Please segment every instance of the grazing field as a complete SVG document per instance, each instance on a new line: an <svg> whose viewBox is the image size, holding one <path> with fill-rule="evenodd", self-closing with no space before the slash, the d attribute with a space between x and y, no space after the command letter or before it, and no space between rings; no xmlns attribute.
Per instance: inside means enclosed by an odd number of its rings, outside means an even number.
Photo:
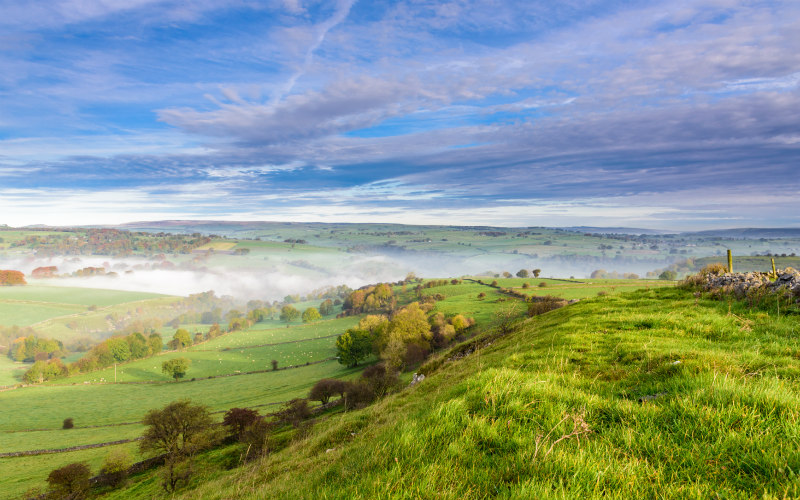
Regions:
<svg viewBox="0 0 800 500"><path fill-rule="evenodd" d="M19 383L22 375L28 368L31 364L14 362L5 355L0 355L0 387Z"/></svg>
<svg viewBox="0 0 800 500"><path fill-rule="evenodd" d="M742 302L713 301L676 288L658 288L589 299L524 321L515 332L472 341L485 347L461 359L446 361L431 371L423 382L362 410L350 412L317 423L307 435L261 462L228 471L209 457L199 477L177 495L178 499L265 498L294 499L300 484L308 498L439 498L444 499L515 498L797 498L800 494L800 388L800 342L797 337L797 317L748 308ZM150 498L159 492L153 471L144 482L115 493L111 498Z"/></svg>
<svg viewBox="0 0 800 500"><path fill-rule="evenodd" d="M0 324L7 326L29 326L48 319L77 314L86 311L86 307L72 304L58 304L27 301L21 301L9 299L0 299Z"/></svg>
<svg viewBox="0 0 800 500"><path fill-rule="evenodd" d="M283 402L306 395L311 385L321 378L353 376L359 369L347 369L335 361L274 372L226 377L176 383L168 382L153 384L127 384L39 386L0 392L0 441L3 451L20 451L113 441L138 437L143 429L140 425L113 425L139 421L149 409L163 406L172 401L189 398L194 402L208 405L212 411L222 411L234 407L244 407ZM15 498L30 487L43 485L49 471L56 467L76 461L87 461L95 472L110 448L101 448L43 456L0 458L3 473L0 477L0 498ZM69 417L74 419L75 429L61 430L63 419ZM51 429L46 431L7 433L26 429ZM95 429L80 429L90 425L112 425ZM270 410L270 406L259 408L262 412ZM17 417L22 411L26 416L23 420ZM135 444L127 446L135 451ZM138 451L132 457L139 459Z"/></svg>
<svg viewBox="0 0 800 500"><path fill-rule="evenodd" d="M25 301L45 303L67 304L87 306L93 305L102 307L160 297L164 297L162 294L76 287L63 287L51 285L30 284L25 286L11 287L0 287L0 301L8 299L18 301Z"/></svg>

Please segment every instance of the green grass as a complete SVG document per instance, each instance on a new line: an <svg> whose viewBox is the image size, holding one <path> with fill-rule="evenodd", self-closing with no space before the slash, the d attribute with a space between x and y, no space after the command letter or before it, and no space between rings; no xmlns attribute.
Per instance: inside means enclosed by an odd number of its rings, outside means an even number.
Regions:
<svg viewBox="0 0 800 500"><path fill-rule="evenodd" d="M322 377L351 377L355 370L347 369L333 361L290 370L190 382L137 385L117 384L102 385L42 386L13 390L0 393L0 447L3 451L19 451L111 441L135 437L141 433L141 426L131 425L93 429L79 429L83 426L113 424L139 421L149 409L163 406L171 401L188 398L195 402L208 405L213 411L284 401L306 395L311 385ZM31 487L43 484L48 472L57 466L76 461L88 461L95 471L110 448L102 448L47 456L5 458L0 460L3 473L0 477L0 498L12 498ZM74 417L76 428L68 431L60 429L65 417ZM47 431L6 433L31 428L52 430ZM18 418L22 412L26 418Z"/></svg>
<svg viewBox="0 0 800 500"><path fill-rule="evenodd" d="M26 363L17 363L8 358L6 354L0 354L0 386L13 385L19 383L22 375L30 366L32 364Z"/></svg>
<svg viewBox="0 0 800 500"><path fill-rule="evenodd" d="M29 326L45 320L62 316L76 314L87 310L83 306L68 304L52 304L4 299L0 299L0 324L7 326Z"/></svg>
<svg viewBox="0 0 800 500"><path fill-rule="evenodd" d="M737 303L711 301L675 288L660 288L592 299L525 321L518 332L486 342L490 345L459 361L448 361L416 387L391 396L365 410L336 415L316 425L312 432L261 463L226 472L212 461L178 498L426 498L458 499L485 498L783 498L800 496L800 344L796 315L778 317L774 312L749 310ZM158 489L151 479L140 487L115 493L118 498L150 498ZM638 398L659 395L642 403Z"/></svg>
<svg viewBox="0 0 800 500"><path fill-rule="evenodd" d="M15 287L0 287L0 302L4 299L89 306L94 305L101 307L159 297L164 295L152 293L99 289L71 287L63 287L51 285L30 285Z"/></svg>

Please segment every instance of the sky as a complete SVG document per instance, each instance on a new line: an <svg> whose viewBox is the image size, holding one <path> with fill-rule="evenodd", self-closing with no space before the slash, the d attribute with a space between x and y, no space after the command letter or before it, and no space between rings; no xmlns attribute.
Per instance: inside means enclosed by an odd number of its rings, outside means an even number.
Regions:
<svg viewBox="0 0 800 500"><path fill-rule="evenodd" d="M0 0L0 225L116 224L141 220L190 219L403 223L512 226L620 226L683 230L732 227L800 227L800 3L795 0L582 0L388 1L327 0Z"/></svg>

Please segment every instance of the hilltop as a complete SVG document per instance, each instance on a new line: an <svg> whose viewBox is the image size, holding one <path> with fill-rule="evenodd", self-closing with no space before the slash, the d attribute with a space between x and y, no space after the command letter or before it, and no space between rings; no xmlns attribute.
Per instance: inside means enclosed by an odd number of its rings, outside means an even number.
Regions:
<svg viewBox="0 0 800 500"><path fill-rule="evenodd" d="M800 347L796 335L797 308L778 315L768 301L759 305L727 300L715 300L686 289L660 288L582 300L577 304L487 331L429 362L419 370L428 376L421 382L364 409L317 418L312 428L296 435L288 446L257 463L231 467L240 451L234 446L205 454L203 472L174 498L566 498L783 498L800 496L800 390ZM150 473L137 477L132 487L111 493L105 498L148 498L158 495L157 475Z"/></svg>

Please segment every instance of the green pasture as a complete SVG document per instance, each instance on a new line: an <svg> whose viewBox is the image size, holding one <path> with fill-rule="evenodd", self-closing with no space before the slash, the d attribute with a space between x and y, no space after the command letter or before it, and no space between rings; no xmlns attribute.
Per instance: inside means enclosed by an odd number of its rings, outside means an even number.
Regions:
<svg viewBox="0 0 800 500"><path fill-rule="evenodd" d="M3 354L0 357L0 386L13 385L19 383L22 375L30 366L32 364L26 363L20 363L12 361L7 355Z"/></svg>
<svg viewBox="0 0 800 500"><path fill-rule="evenodd" d="M36 302L89 306L93 305L102 307L155 298L164 296L162 294L76 287L63 287L52 285L30 284L25 286L11 287L0 287L0 301L7 299Z"/></svg>
<svg viewBox="0 0 800 500"><path fill-rule="evenodd" d="M0 299L0 325L9 326L28 326L53 318L69 315L73 315L78 314L86 310L85 306L66 304L51 304L36 302L11 300L7 299Z"/></svg>
<svg viewBox="0 0 800 500"><path fill-rule="evenodd" d="M264 323L256 323L249 330L231 333L210 340L189 348L188 352L195 350L216 350L264 344L269 344L316 338L342 333L358 323L359 317L346 317L337 319L323 320L306 324L292 324L287 328L285 324L277 323L273 328L263 328ZM336 339L328 339L333 344Z"/></svg>
<svg viewBox="0 0 800 500"><path fill-rule="evenodd" d="M34 488L38 488L42 492L46 491L47 484L46 479L50 472L55 469L76 462L84 462L89 466L93 474L97 473L102 465L104 460L112 450L119 449L128 450L130 456L136 461L143 459L138 452L138 443L134 442L115 446L63 453L34 456L28 457L0 458L0 470L4 471L0 477L0 499L20 499L24 493Z"/></svg>
<svg viewBox="0 0 800 500"><path fill-rule="evenodd" d="M169 381L173 379L162 372L161 366L164 361L179 357L191 359L191 364L185 378L198 378L244 372L272 369L271 360L277 360L280 367L297 365L319 361L336 355L335 339L327 338L282 345L226 350L190 350L165 353L161 355L116 365L116 382ZM115 378L115 369L111 367L58 380L52 383L114 382Z"/></svg>
<svg viewBox="0 0 800 500"><path fill-rule="evenodd" d="M176 383L168 382L153 384L130 384L39 386L0 392L0 450L15 451L62 447L132 438L140 435L142 427L138 425L126 425L82 430L82 426L115 424L139 421L149 409L163 406L171 401L188 398L195 402L205 404L215 411L287 401L292 398L305 396L313 383L324 377L350 377L360 369L346 369L334 361L275 372ZM50 469L76 461L88 461L95 471L111 448L101 448L61 454L30 457L1 458L0 463L3 473L0 477L0 498L11 498L30 487L43 484ZM61 430L63 418L73 417L76 428L71 430ZM46 431L8 433L25 429L50 429ZM259 409L262 413L271 411L271 405Z"/></svg>
<svg viewBox="0 0 800 500"><path fill-rule="evenodd" d="M524 498L797 498L800 494L800 354L796 313L779 315L768 309L750 309L743 303L696 298L692 292L671 287L593 298L522 322L515 332L483 341L484 348L458 361L446 361L420 383L363 410L336 415L315 425L307 435L261 462L228 471L209 459L193 484L174 496L180 499L297 498L299 484L303 495L312 498L439 498L443 499ZM149 479L135 487L115 493L115 498L151 498L159 486Z"/></svg>

